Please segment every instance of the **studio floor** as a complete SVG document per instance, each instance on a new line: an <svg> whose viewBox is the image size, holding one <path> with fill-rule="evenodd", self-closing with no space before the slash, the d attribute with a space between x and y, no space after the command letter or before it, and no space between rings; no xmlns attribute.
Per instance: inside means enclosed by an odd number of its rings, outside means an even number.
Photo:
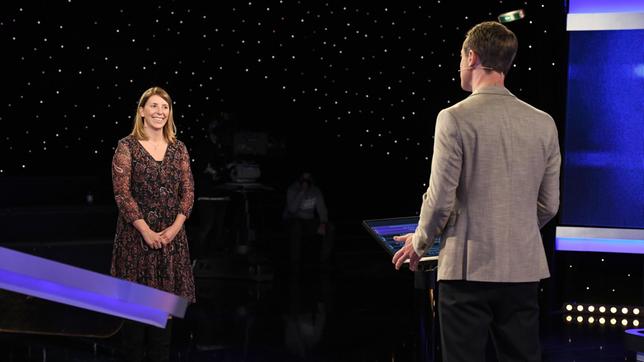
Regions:
<svg viewBox="0 0 644 362"><path fill-rule="evenodd" d="M172 360L179 361L402 361L438 361L440 352L431 346L433 326L427 314L429 297L428 291L414 288L414 275L408 271L395 272L384 253L374 249L373 252L339 251L329 264L306 262L299 268L277 260L274 254L271 258L236 255L217 255L195 264L198 302L190 306L184 319L173 321L172 338ZM0 361L117 361L116 350L120 344L119 319L10 293L1 292L0 305L4 311L0 327ZM543 361L635 361L634 353L627 350L623 341L625 326L568 322L560 305L542 309L541 322ZM110 242L106 241L49 245L32 245L21 250L103 272L109 266Z"/></svg>

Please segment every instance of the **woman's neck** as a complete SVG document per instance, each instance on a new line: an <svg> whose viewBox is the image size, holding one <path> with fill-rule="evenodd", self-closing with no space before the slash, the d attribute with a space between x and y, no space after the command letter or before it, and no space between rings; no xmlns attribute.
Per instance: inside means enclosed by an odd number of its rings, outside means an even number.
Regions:
<svg viewBox="0 0 644 362"><path fill-rule="evenodd" d="M147 136L147 140L154 143L158 143L165 142L165 138L163 134L163 129L158 130L152 129L148 127L145 127L144 130L145 135Z"/></svg>

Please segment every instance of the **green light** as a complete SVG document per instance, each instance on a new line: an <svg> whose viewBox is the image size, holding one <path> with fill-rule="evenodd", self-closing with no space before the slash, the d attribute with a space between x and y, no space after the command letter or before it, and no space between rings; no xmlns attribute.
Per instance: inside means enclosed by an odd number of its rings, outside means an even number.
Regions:
<svg viewBox="0 0 644 362"><path fill-rule="evenodd" d="M500 14L498 17L498 21L501 23L507 23L518 20L523 19L525 16L525 12L523 9L520 9L516 10Z"/></svg>

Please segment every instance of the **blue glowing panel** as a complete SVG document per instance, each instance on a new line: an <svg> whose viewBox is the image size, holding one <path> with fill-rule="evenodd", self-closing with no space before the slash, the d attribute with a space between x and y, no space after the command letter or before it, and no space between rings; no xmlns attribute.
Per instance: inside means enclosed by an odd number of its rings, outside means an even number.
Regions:
<svg viewBox="0 0 644 362"><path fill-rule="evenodd" d="M418 224L419 216L407 217L384 219L364 220L363 225L376 241L384 247L389 254L393 256L404 244L394 240L394 236L404 235L410 233L414 233ZM425 254L420 261L433 260L437 260L440 250L441 237L437 236L434 241L434 244L428 248Z"/></svg>
<svg viewBox="0 0 644 362"><path fill-rule="evenodd" d="M130 319L163 328L166 324L169 315L180 317L184 316L188 301L184 298L146 286L42 258L0 247L0 288L90 310Z"/></svg>
<svg viewBox="0 0 644 362"><path fill-rule="evenodd" d="M644 228L644 30L624 30L616 31L570 32L569 72L565 142L561 223L567 225L626 228Z"/></svg>
<svg viewBox="0 0 644 362"><path fill-rule="evenodd" d="M569 13L603 13L626 12L644 12L644 2L640 0L569 0Z"/></svg>
<svg viewBox="0 0 644 362"><path fill-rule="evenodd" d="M639 254L644 254L644 240L605 239L599 238L572 238L556 237L556 240L555 244L556 250L567 251L600 252L620 253Z"/></svg>

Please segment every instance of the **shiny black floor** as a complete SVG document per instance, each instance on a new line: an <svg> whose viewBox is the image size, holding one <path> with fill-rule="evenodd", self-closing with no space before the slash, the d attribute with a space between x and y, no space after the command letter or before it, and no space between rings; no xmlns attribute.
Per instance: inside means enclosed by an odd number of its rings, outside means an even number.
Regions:
<svg viewBox="0 0 644 362"><path fill-rule="evenodd" d="M431 340L432 325L420 323L427 308L429 297L427 290L415 289L413 274L408 271L394 272L387 257L377 249L370 252L338 251L332 263L325 265L309 262L298 269L286 263L274 262L279 255L268 258L251 258L235 255L223 255L209 263L196 264L198 302L190 307L184 320L175 320L173 325L172 358L177 361L413 361L438 359L438 352L430 347L428 354L423 348L423 341ZM626 350L623 343L623 327L592 325L566 322L559 308L546 308L542 314L542 333L543 361L635 361L633 353ZM118 361L115 352L120 343L119 334L105 338L53 336L34 333L14 333L5 330L0 336L0 361ZM40 254L67 262L83 254L84 263L89 263L88 255L95 255L100 261L93 263L95 269L104 269L109 260L99 256L109 254L109 243L97 243L92 246L74 246L50 247ZM73 322L74 312L70 312L68 321Z"/></svg>

